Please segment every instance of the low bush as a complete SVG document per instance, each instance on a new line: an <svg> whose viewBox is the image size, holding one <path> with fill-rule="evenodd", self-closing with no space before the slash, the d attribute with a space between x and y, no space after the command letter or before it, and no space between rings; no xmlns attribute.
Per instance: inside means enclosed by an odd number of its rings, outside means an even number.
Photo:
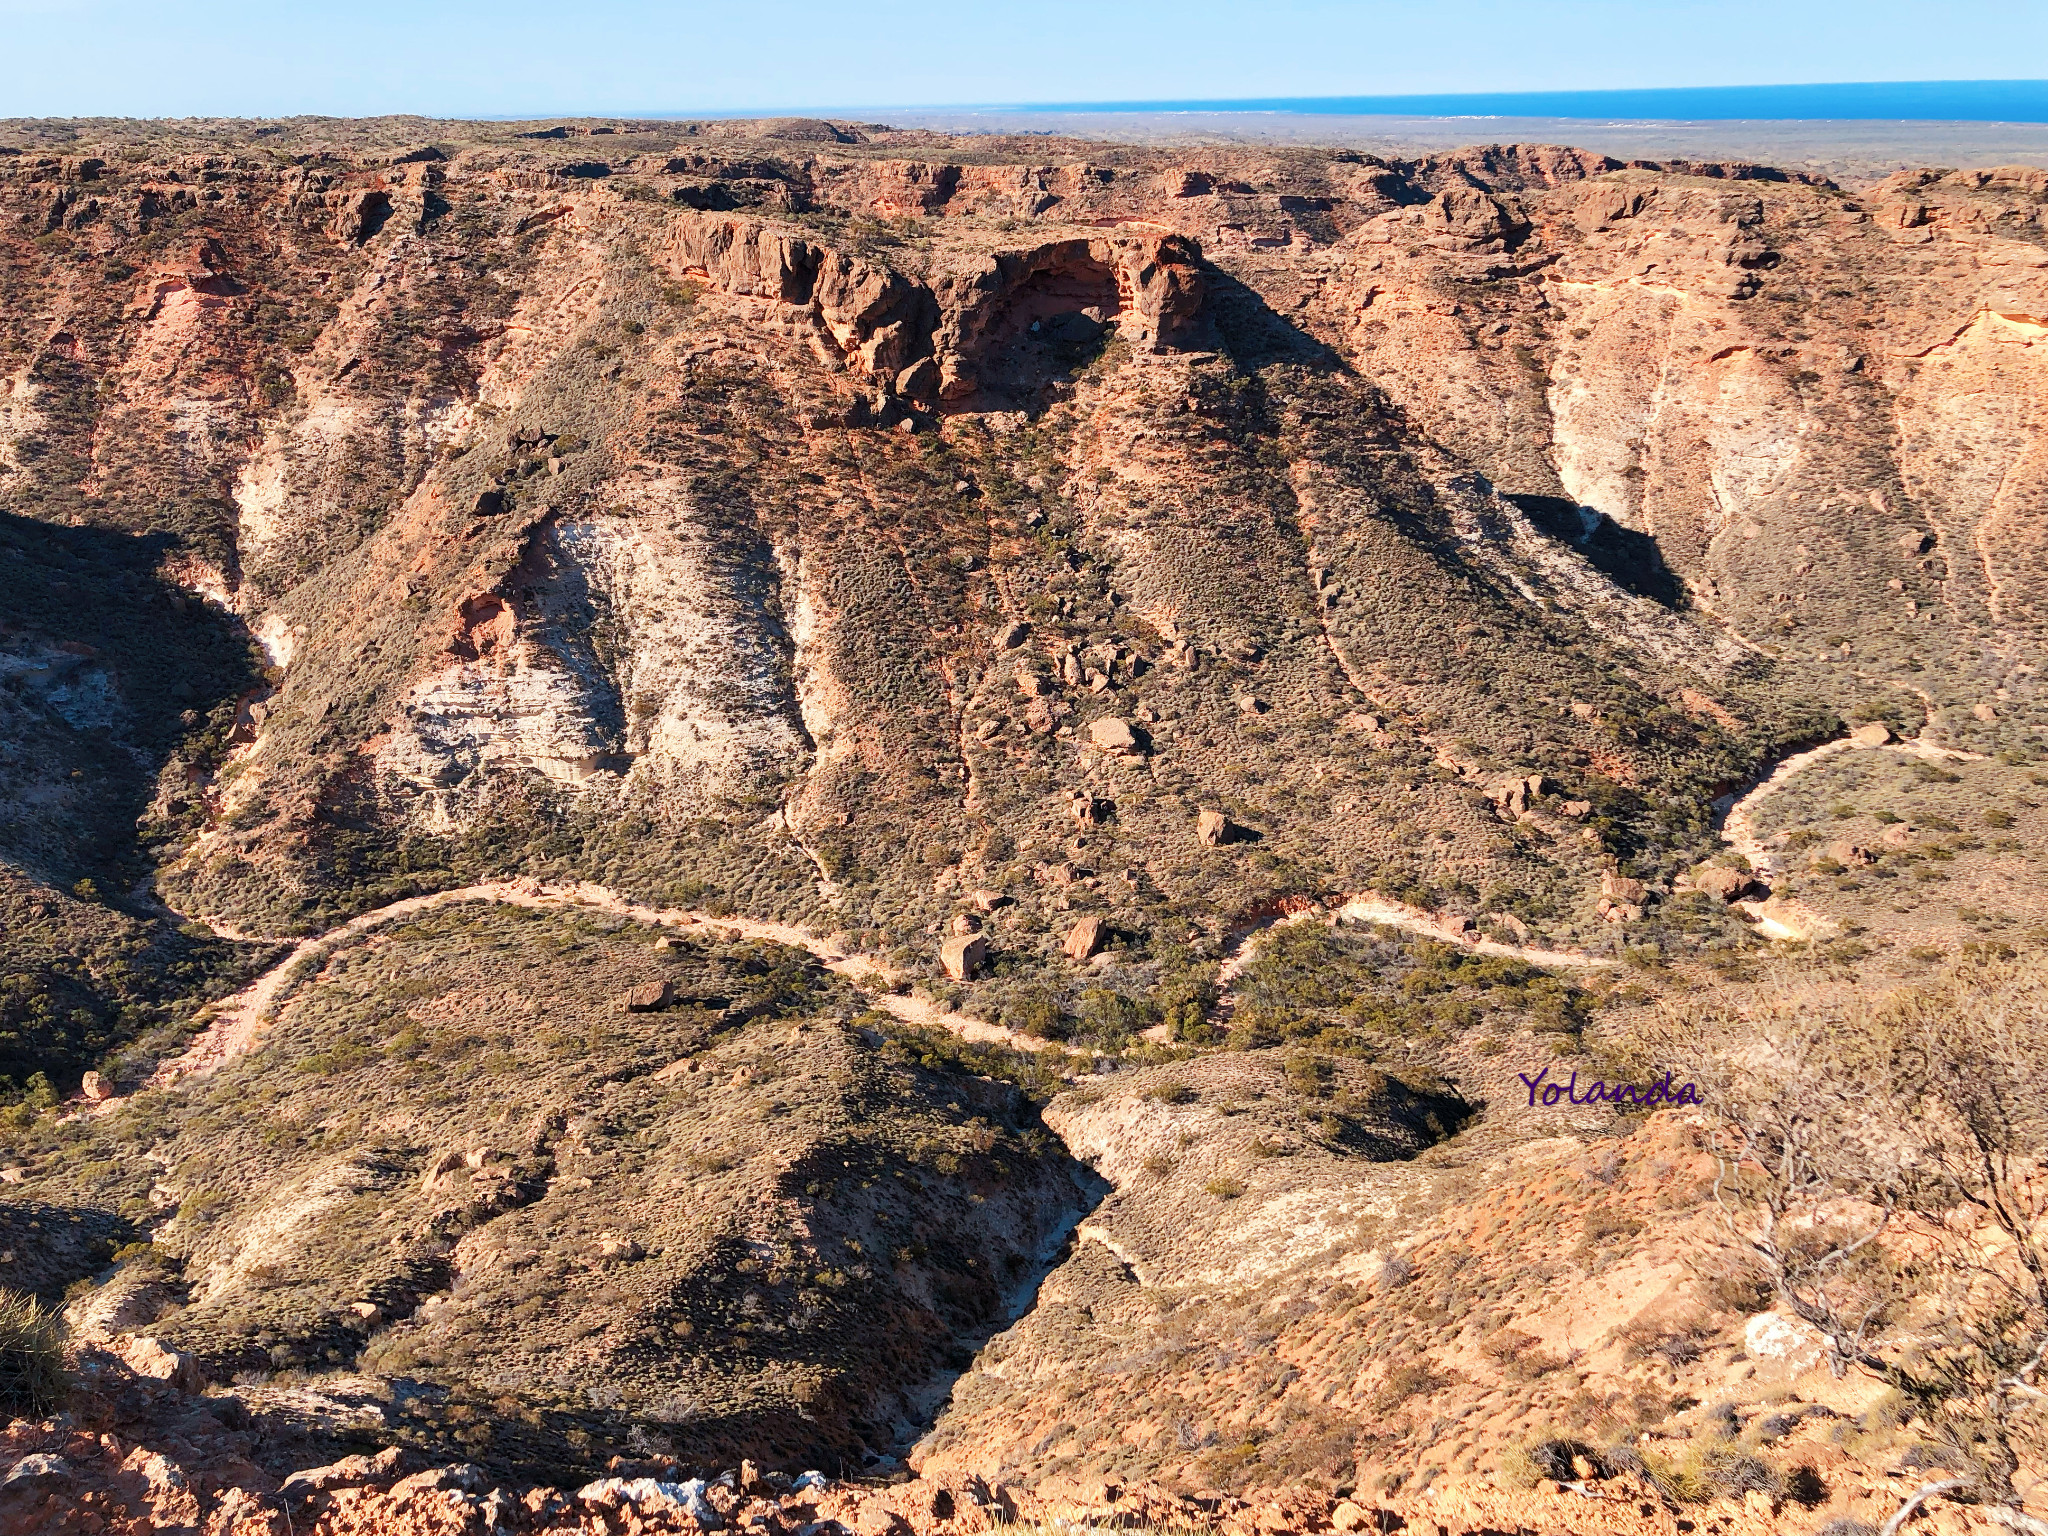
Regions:
<svg viewBox="0 0 2048 1536"><path fill-rule="evenodd" d="M68 1396L70 1383L65 1363L63 1327L58 1313L24 1292L0 1291L0 1407L22 1417L42 1417L57 1411Z"/></svg>

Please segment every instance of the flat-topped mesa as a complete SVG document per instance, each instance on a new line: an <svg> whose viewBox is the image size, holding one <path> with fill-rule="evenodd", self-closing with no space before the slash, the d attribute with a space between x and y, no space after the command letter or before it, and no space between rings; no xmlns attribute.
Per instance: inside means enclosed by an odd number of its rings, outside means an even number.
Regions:
<svg viewBox="0 0 2048 1536"><path fill-rule="evenodd" d="M983 355L1041 321L1077 312L1099 322L1117 321L1122 340L1140 351L1164 351L1184 342L1197 321L1205 291L1199 243L1183 235L1152 233L1077 237L995 254L980 265L939 274L927 282L758 222L688 214L673 221L664 255L672 268L732 293L810 307L828 345L847 368L916 396L963 400L979 387ZM934 369L916 368L930 358Z"/></svg>

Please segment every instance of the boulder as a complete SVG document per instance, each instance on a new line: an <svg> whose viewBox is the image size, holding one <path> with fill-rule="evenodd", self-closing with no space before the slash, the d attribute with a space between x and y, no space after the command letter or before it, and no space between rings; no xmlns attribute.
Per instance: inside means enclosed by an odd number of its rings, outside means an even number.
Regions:
<svg viewBox="0 0 2048 1536"><path fill-rule="evenodd" d="M1829 843L1827 850L1828 857L1845 866L1866 866L1875 862L1876 856L1867 849L1846 840Z"/></svg>
<svg viewBox="0 0 2048 1536"><path fill-rule="evenodd" d="M136 1374L170 1383L189 1393L200 1393L208 1383L196 1358L190 1353L177 1349L158 1338L146 1336L130 1336L120 1340L113 1346L115 1352Z"/></svg>
<svg viewBox="0 0 2048 1536"><path fill-rule="evenodd" d="M1138 742L1130 722L1111 715L1092 720L1088 726L1090 738L1094 745L1107 751L1124 752L1135 752L1138 748Z"/></svg>
<svg viewBox="0 0 2048 1536"><path fill-rule="evenodd" d="M0 1481L0 1487L36 1479L68 1480L74 1476L73 1470L62 1457L46 1453L33 1453L20 1458Z"/></svg>
<svg viewBox="0 0 2048 1536"><path fill-rule="evenodd" d="M1892 739L1892 732L1890 727L1882 721L1874 721L1858 727L1849 734L1848 740L1855 746L1861 748L1870 748L1883 746Z"/></svg>
<svg viewBox="0 0 2048 1536"><path fill-rule="evenodd" d="M1626 904L1640 904L1646 895L1647 887L1642 881L1622 876L1615 870L1603 873L1601 884L1601 895Z"/></svg>
<svg viewBox="0 0 2048 1536"><path fill-rule="evenodd" d="M606 1260L624 1263L634 1262L644 1257L644 1249L636 1241L607 1233L600 1236L597 1246L598 1257Z"/></svg>
<svg viewBox="0 0 2048 1536"><path fill-rule="evenodd" d="M1905 848L1913 846L1917 837L1917 829L1908 823L1900 822L1887 827L1880 836L1880 840L1887 848Z"/></svg>
<svg viewBox="0 0 2048 1536"><path fill-rule="evenodd" d="M1011 904L1013 899L999 892L985 889L977 889L972 894L970 899L976 908L984 914L991 913L999 907Z"/></svg>
<svg viewBox="0 0 2048 1536"><path fill-rule="evenodd" d="M1746 1352L1757 1361L1783 1364L1795 1371L1807 1369L1819 1363L1826 1350L1825 1340L1817 1330L1799 1318L1770 1310L1750 1317L1743 1328Z"/></svg>
<svg viewBox="0 0 2048 1536"><path fill-rule="evenodd" d="M940 947L940 958L947 974L952 980L963 981L971 979L986 962L988 951L986 939L977 933L948 938Z"/></svg>
<svg viewBox="0 0 2048 1536"><path fill-rule="evenodd" d="M1016 680L1019 691L1024 697L1031 699L1042 698L1052 693L1054 685L1050 679L1038 672L1021 668L1016 675Z"/></svg>
<svg viewBox="0 0 2048 1536"><path fill-rule="evenodd" d="M1510 933L1519 941L1526 941L1530 935L1529 925L1515 914L1506 912L1492 912L1485 915L1487 921Z"/></svg>
<svg viewBox="0 0 2048 1536"><path fill-rule="evenodd" d="M430 1192L436 1189L451 1175L467 1167L466 1158L460 1150L449 1150L428 1163L423 1171L421 1183L422 1190Z"/></svg>
<svg viewBox="0 0 2048 1536"><path fill-rule="evenodd" d="M1487 793L1496 806L1509 815L1519 817L1527 812L1530 800L1545 793L1546 781L1540 773L1513 776L1498 780L1489 785Z"/></svg>
<svg viewBox="0 0 2048 1536"><path fill-rule="evenodd" d="M630 989L619 998L621 1011L632 1012L657 1011L668 1006L674 999L674 984L669 981L647 983Z"/></svg>
<svg viewBox="0 0 2048 1536"><path fill-rule="evenodd" d="M980 918L968 913L957 913L950 921L949 928L953 935L969 935L978 932L981 927Z"/></svg>
<svg viewBox="0 0 2048 1536"><path fill-rule="evenodd" d="M1564 801L1558 808L1559 814L1574 820L1584 819L1591 813L1591 802L1584 800Z"/></svg>
<svg viewBox="0 0 2048 1536"><path fill-rule="evenodd" d="M300 1470L286 1477L280 1487L280 1494L288 1501L338 1488L392 1482L403 1457L401 1447L391 1446L372 1455L352 1455L326 1465Z"/></svg>
<svg viewBox="0 0 2048 1536"><path fill-rule="evenodd" d="M1725 902L1734 902L1748 892L1752 883L1750 877L1742 871L1725 867L1713 867L1696 872L1692 880L1696 890Z"/></svg>
<svg viewBox="0 0 2048 1536"><path fill-rule="evenodd" d="M1207 847L1215 847L1235 841L1241 830L1222 812L1215 810L1201 810L1198 815L1196 832L1199 843Z"/></svg>
<svg viewBox="0 0 2048 1536"><path fill-rule="evenodd" d="M84 1073L81 1085L81 1096L89 1101L97 1103L112 1099L115 1095L115 1087L98 1072L89 1071Z"/></svg>
<svg viewBox="0 0 2048 1536"><path fill-rule="evenodd" d="M1111 804L1085 792L1077 792L1070 803L1070 810L1079 826L1085 828L1101 824L1108 819Z"/></svg>
<svg viewBox="0 0 2048 1536"><path fill-rule="evenodd" d="M1003 626L998 630L995 638L998 648L1011 651L1022 645L1030 632L1030 625L1020 621L1013 621Z"/></svg>
<svg viewBox="0 0 2048 1536"><path fill-rule="evenodd" d="M1077 963L1086 961L1096 953L1104 940L1104 924L1099 916L1089 915L1081 918L1071 929L1064 942L1063 948L1068 957Z"/></svg>

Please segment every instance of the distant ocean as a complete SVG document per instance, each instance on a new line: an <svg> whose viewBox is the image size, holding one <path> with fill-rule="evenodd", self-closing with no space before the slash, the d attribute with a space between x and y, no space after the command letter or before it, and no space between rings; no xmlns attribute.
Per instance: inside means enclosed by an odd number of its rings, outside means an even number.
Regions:
<svg viewBox="0 0 2048 1536"><path fill-rule="evenodd" d="M1904 82L1339 97L1042 103L985 109L1005 112L1272 113L1357 116L1444 117L1535 117L1568 119L1658 121L1781 121L1826 120L2048 123L2048 80Z"/></svg>

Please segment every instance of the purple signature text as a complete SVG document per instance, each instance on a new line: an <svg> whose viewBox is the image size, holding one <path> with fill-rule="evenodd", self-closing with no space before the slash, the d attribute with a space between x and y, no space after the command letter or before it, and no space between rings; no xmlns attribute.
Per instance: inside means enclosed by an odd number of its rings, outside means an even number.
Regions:
<svg viewBox="0 0 2048 1536"><path fill-rule="evenodd" d="M1528 1089L1530 1107L1534 1107L1540 1098L1542 1105L1553 1106L1563 1100L1579 1106L1600 1103L1626 1104L1638 1107L1673 1106L1695 1106L1704 1104L1694 1083L1687 1082L1674 1088L1671 1071L1645 1087L1594 1080L1582 1095L1577 1089L1577 1069L1567 1081L1545 1083L1551 1069L1545 1067L1533 1079L1526 1074L1516 1074Z"/></svg>

